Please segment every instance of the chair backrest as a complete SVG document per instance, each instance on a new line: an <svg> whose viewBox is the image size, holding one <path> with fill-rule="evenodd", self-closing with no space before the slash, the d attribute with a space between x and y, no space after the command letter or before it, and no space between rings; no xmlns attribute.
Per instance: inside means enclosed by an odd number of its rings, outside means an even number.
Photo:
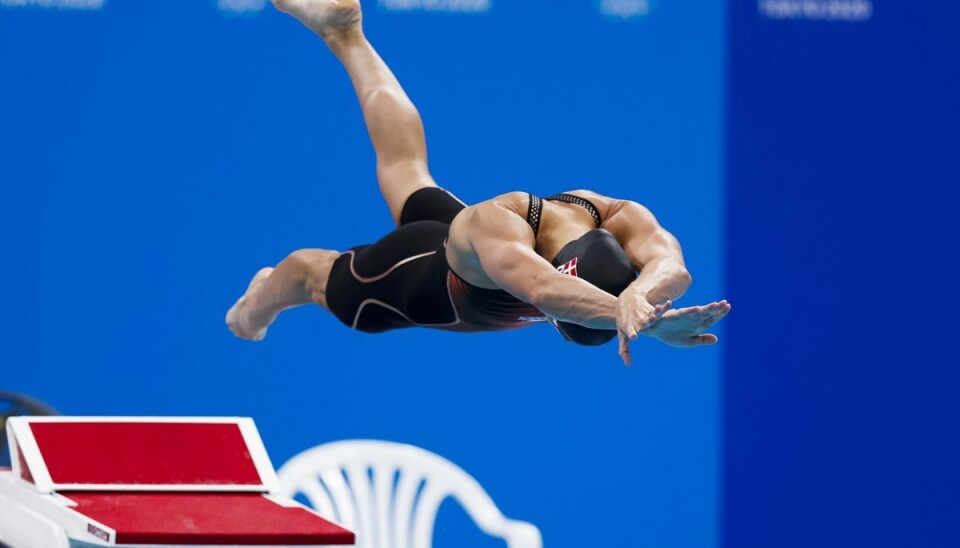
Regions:
<svg viewBox="0 0 960 548"><path fill-rule="evenodd" d="M530 524L505 518L479 483L456 465L439 456L414 446L391 442L371 440L348 440L321 445L297 455L280 468L279 474L281 493L293 497L302 492L318 513L356 532L358 548L430 548L437 511L445 498L452 497L457 500L481 530L489 535L504 539L509 548L543 548L539 529Z"/></svg>
<svg viewBox="0 0 960 548"><path fill-rule="evenodd" d="M0 390L0 467L10 467L12 463L6 448L7 444L6 425L9 418L16 416L37 415L44 416L58 414L53 408L38 400L24 395Z"/></svg>

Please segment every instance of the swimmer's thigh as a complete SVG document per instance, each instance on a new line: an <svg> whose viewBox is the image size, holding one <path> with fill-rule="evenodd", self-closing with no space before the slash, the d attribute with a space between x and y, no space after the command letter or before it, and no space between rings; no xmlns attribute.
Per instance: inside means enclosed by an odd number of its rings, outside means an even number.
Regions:
<svg viewBox="0 0 960 548"><path fill-rule="evenodd" d="M345 325L361 331L374 333L401 328L418 326L439 327L454 323L456 318L447 289L447 278L449 270L444 253L444 244L448 230L447 224L434 221L417 221L403 225L373 244L357 247L342 254L332 267L326 293L328 307Z"/></svg>

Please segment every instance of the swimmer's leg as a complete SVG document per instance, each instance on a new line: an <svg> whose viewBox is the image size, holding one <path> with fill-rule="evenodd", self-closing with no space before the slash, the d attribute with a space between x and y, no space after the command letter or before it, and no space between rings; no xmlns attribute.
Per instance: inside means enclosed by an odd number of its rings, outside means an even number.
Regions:
<svg viewBox="0 0 960 548"><path fill-rule="evenodd" d="M277 8L293 16L321 36L346 69L353 83L377 158L377 174L381 192L387 203L394 221L399 225L402 208L411 194L420 189L437 186L429 172L424 130L420 115L389 68L363 34L359 0L273 0Z"/></svg>
<svg viewBox="0 0 960 548"><path fill-rule="evenodd" d="M294 307L311 303L327 308L326 299L326 286L332 265L340 253L335 251L316 249L302 249L292 253L275 267L262 269L254 276L247 290L226 314L226 322L233 333L239 337L250 340L259 341L265 337L267 329L282 311Z"/></svg>

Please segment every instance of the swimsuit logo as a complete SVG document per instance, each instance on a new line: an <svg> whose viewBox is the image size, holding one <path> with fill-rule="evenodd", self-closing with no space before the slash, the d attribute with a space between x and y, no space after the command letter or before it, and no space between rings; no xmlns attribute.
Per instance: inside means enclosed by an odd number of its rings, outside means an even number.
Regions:
<svg viewBox="0 0 960 548"><path fill-rule="evenodd" d="M107 532L97 527L92 524L88 524L87 532L105 542L109 542L110 536Z"/></svg>
<svg viewBox="0 0 960 548"><path fill-rule="evenodd" d="M561 273L578 277L577 270L577 262L579 258L575 257L563 265L556 268Z"/></svg>

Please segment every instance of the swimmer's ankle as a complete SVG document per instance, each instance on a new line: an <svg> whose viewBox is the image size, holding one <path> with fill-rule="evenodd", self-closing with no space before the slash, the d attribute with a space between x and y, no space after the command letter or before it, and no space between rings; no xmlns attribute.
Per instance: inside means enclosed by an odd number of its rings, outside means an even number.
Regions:
<svg viewBox="0 0 960 548"><path fill-rule="evenodd" d="M352 51L354 51L364 43L365 39L361 32L357 35L340 35L328 37L322 37L329 50L341 61Z"/></svg>
<svg viewBox="0 0 960 548"><path fill-rule="evenodd" d="M365 45L367 40L359 23L355 28L347 29L327 29L324 33L317 32L334 54L339 55L344 51L350 48Z"/></svg>

